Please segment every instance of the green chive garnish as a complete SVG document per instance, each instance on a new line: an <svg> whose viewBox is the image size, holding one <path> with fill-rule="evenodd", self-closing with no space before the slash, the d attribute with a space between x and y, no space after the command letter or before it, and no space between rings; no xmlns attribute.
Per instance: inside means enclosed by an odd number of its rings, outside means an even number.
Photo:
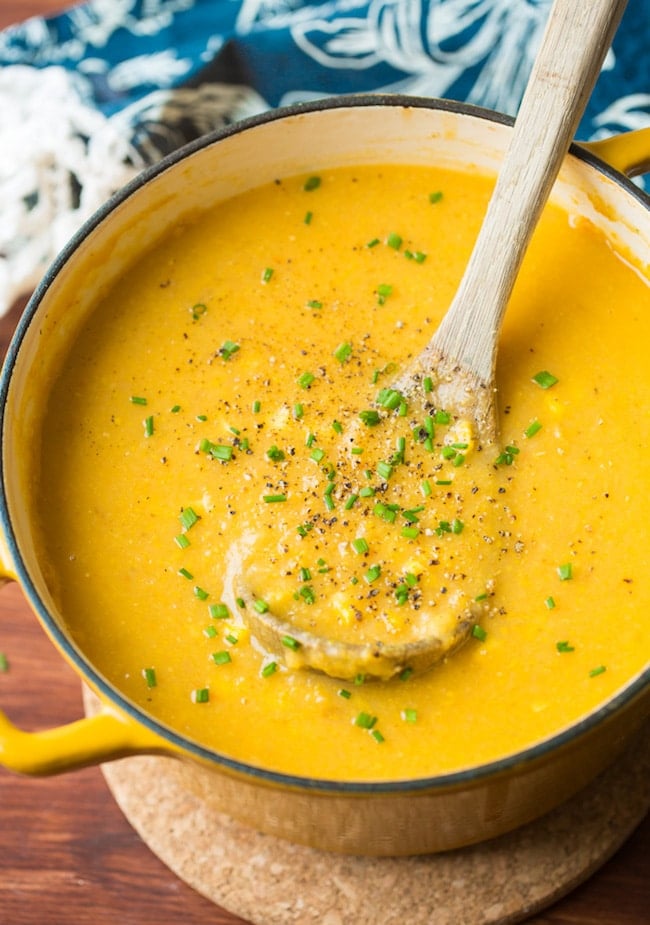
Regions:
<svg viewBox="0 0 650 925"><path fill-rule="evenodd" d="M229 611L227 605L223 603L214 603L209 605L208 609L210 616L214 619L228 619L229 615Z"/></svg>
<svg viewBox="0 0 650 925"><path fill-rule="evenodd" d="M131 403L142 406L146 406L148 402L147 397L137 396L131 396L130 399Z"/></svg>
<svg viewBox="0 0 650 925"><path fill-rule="evenodd" d="M262 496L265 503L283 503L287 501L287 495L282 493L278 494L271 494Z"/></svg>
<svg viewBox="0 0 650 925"><path fill-rule="evenodd" d="M542 388L547 389L551 387L559 381L557 377L545 370L542 370L532 377L532 380Z"/></svg>
<svg viewBox="0 0 650 925"><path fill-rule="evenodd" d="M191 691L191 698L194 703L207 703L209 700L209 688L202 688Z"/></svg>
<svg viewBox="0 0 650 925"><path fill-rule="evenodd" d="M406 722L413 723L417 722L417 710L412 708L407 708L402 711L402 717Z"/></svg>
<svg viewBox="0 0 650 925"><path fill-rule="evenodd" d="M595 677L602 674L606 671L606 665L600 665L590 670L589 677Z"/></svg>
<svg viewBox="0 0 650 925"><path fill-rule="evenodd" d="M179 517L179 518L183 527L186 531L195 525L200 519L199 515L194 510L192 507L185 507Z"/></svg>
<svg viewBox="0 0 650 925"><path fill-rule="evenodd" d="M353 540L351 545L356 553L361 555L366 553L370 550L366 539L362 537L358 537Z"/></svg>
<svg viewBox="0 0 650 925"><path fill-rule="evenodd" d="M472 637L482 642L486 640L487 636L487 633L485 629L476 623L472 628Z"/></svg>
<svg viewBox="0 0 650 925"><path fill-rule="evenodd" d="M274 660L263 666L261 673L262 677L267 678L274 674L277 670L278 666Z"/></svg>
<svg viewBox="0 0 650 925"><path fill-rule="evenodd" d="M576 651L575 650L574 646L570 645L569 640L563 640L556 643L556 648L559 653L564 653Z"/></svg>
<svg viewBox="0 0 650 925"><path fill-rule="evenodd" d="M281 638L282 645L296 652L300 647L300 642L292 636L286 635Z"/></svg>
<svg viewBox="0 0 650 925"><path fill-rule="evenodd" d="M304 389L309 389L315 378L314 374L306 370L297 380L299 386Z"/></svg>
<svg viewBox="0 0 650 925"><path fill-rule="evenodd" d="M375 565L366 572L364 577L367 583L370 584L376 581L380 577L381 573L381 565Z"/></svg>
<svg viewBox="0 0 650 925"><path fill-rule="evenodd" d="M219 349L219 353L223 358L225 360L230 360L233 355L240 350L240 345L230 340L226 340Z"/></svg>
<svg viewBox="0 0 650 925"><path fill-rule="evenodd" d="M156 687L157 682L156 677L156 673L154 668L144 668L142 671L142 675L149 689Z"/></svg>
<svg viewBox="0 0 650 925"><path fill-rule="evenodd" d="M263 614L269 611L269 606L267 602L261 599L256 599L253 604L254 608L258 613Z"/></svg>
<svg viewBox="0 0 650 925"><path fill-rule="evenodd" d="M222 665L230 663L232 660L229 652L225 650L212 653L211 657L216 665Z"/></svg>
<svg viewBox="0 0 650 925"><path fill-rule="evenodd" d="M333 356L342 364L348 360L352 353L352 346L349 342L344 342L339 344L333 352Z"/></svg>
<svg viewBox="0 0 650 925"><path fill-rule="evenodd" d="M524 431L524 435L526 438L530 438L540 431L543 425L538 420L534 420Z"/></svg>
<svg viewBox="0 0 650 925"><path fill-rule="evenodd" d="M143 422L145 437L151 437L154 432L154 421L153 416L148 416Z"/></svg>
<svg viewBox="0 0 650 925"><path fill-rule="evenodd" d="M310 176L305 182L303 186L303 191L313 191L320 187L321 183L321 178L318 176Z"/></svg>
<svg viewBox="0 0 650 925"><path fill-rule="evenodd" d="M371 730L375 725L377 721L377 717L362 710L355 718L354 723L357 726L364 729Z"/></svg>
<svg viewBox="0 0 650 925"><path fill-rule="evenodd" d="M183 549L187 548L190 544L190 540L188 538L185 534L181 534L174 537L174 540L179 547L179 548Z"/></svg>
<svg viewBox="0 0 650 925"><path fill-rule="evenodd" d="M398 251L402 244L402 237L398 234L394 232L390 232L388 236L386 242L388 246Z"/></svg>
<svg viewBox="0 0 650 925"><path fill-rule="evenodd" d="M561 581L571 580L572 576L572 563L566 563L557 567L557 573Z"/></svg>

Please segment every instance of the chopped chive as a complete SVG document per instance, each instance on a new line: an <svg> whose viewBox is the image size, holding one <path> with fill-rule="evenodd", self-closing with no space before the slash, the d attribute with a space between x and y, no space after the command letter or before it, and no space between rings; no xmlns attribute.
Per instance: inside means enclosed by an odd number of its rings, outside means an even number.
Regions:
<svg viewBox="0 0 650 925"><path fill-rule="evenodd" d="M185 507L179 516L179 518L183 527L186 531L193 527L200 519L200 516L196 513L192 507Z"/></svg>
<svg viewBox="0 0 650 925"><path fill-rule="evenodd" d="M131 403L142 406L146 406L148 402L147 397L137 396L130 396Z"/></svg>
<svg viewBox="0 0 650 925"><path fill-rule="evenodd" d="M358 537L353 540L351 545L356 553L361 555L366 553L370 550L366 539L362 537Z"/></svg>
<svg viewBox="0 0 650 925"><path fill-rule="evenodd" d="M551 596L550 596L545 599L545 606L549 609L554 609L556 605L553 597Z"/></svg>
<svg viewBox="0 0 650 925"><path fill-rule="evenodd" d="M380 416L378 411L374 410L366 410L359 412L359 417L364 424L369 427L378 425L380 421Z"/></svg>
<svg viewBox="0 0 650 925"><path fill-rule="evenodd" d="M367 712L363 711L355 717L354 724L357 726L364 729L371 730L375 725L377 721L377 717Z"/></svg>
<svg viewBox="0 0 650 925"><path fill-rule="evenodd" d="M310 454L310 459L318 463L320 463L324 459L325 455L325 451L321 448L315 447Z"/></svg>
<svg viewBox="0 0 650 925"><path fill-rule="evenodd" d="M425 262L427 256L426 253L420 251L416 251L413 256L414 261L419 264L421 264Z"/></svg>
<svg viewBox="0 0 650 925"><path fill-rule="evenodd" d="M451 420L451 415L449 412L442 410L436 410L433 416L434 421L436 424L445 425L449 424Z"/></svg>
<svg viewBox="0 0 650 925"><path fill-rule="evenodd" d="M346 689L342 688L337 691L338 696L339 696L344 699L350 699L352 695L350 691Z"/></svg>
<svg viewBox="0 0 650 925"><path fill-rule="evenodd" d="M390 232L386 240L386 244L390 247L396 250L399 250L402 244L403 239L400 235L394 232Z"/></svg>
<svg viewBox="0 0 650 925"><path fill-rule="evenodd" d="M365 486L360 489L359 494L360 497L370 497L374 496L375 492L374 488L370 486Z"/></svg>
<svg viewBox="0 0 650 925"><path fill-rule="evenodd" d="M428 198L430 203L433 204L437 203L441 201L443 197L442 191L436 191L430 193Z"/></svg>
<svg viewBox="0 0 650 925"><path fill-rule="evenodd" d="M381 565L374 565L365 573L364 577L367 583L371 584L379 578L381 574Z"/></svg>
<svg viewBox="0 0 650 925"><path fill-rule="evenodd" d="M606 671L606 665L600 665L590 670L589 677L595 677L602 674Z"/></svg>
<svg viewBox="0 0 650 925"><path fill-rule="evenodd" d="M262 677L267 678L274 674L277 670L278 666L275 661L271 661L263 666L261 673Z"/></svg>
<svg viewBox="0 0 650 925"><path fill-rule="evenodd" d="M225 640L231 645L235 645L239 642L239 638L235 635L230 633L225 636Z"/></svg>
<svg viewBox="0 0 650 925"><path fill-rule="evenodd" d="M201 689L196 689L191 692L191 698L194 703L205 703L209 702L209 688L199 688Z"/></svg>
<svg viewBox="0 0 650 925"><path fill-rule="evenodd" d="M259 400L255 400L252 405L252 412L255 414L259 413L261 409L261 403Z"/></svg>
<svg viewBox="0 0 650 925"><path fill-rule="evenodd" d="M283 503L287 501L287 495L283 493L279 493L277 494L271 494L262 496L265 503Z"/></svg>
<svg viewBox="0 0 650 925"><path fill-rule="evenodd" d="M436 480L435 484L438 486L447 486L452 485L452 480L448 479L438 479L440 480Z"/></svg>
<svg viewBox="0 0 650 925"><path fill-rule="evenodd" d="M304 371L298 379L297 382L300 387L304 389L309 389L315 378L314 374L308 371Z"/></svg>
<svg viewBox="0 0 650 925"><path fill-rule="evenodd" d="M307 307L315 310L319 310L323 308L323 304L320 300L312 299L307 301Z"/></svg>
<svg viewBox="0 0 650 925"><path fill-rule="evenodd" d="M527 438L531 438L542 429L542 425L539 420L535 420L524 430L524 436Z"/></svg>
<svg viewBox="0 0 650 925"><path fill-rule="evenodd" d="M211 604L208 607L209 614L214 619L228 619L230 614L226 604L220 602Z"/></svg>
<svg viewBox="0 0 650 925"><path fill-rule="evenodd" d="M303 190L308 192L313 191L320 187L321 183L321 178L316 175L308 177L303 186Z"/></svg>
<svg viewBox="0 0 650 925"><path fill-rule="evenodd" d="M386 481L390 479L393 473L393 466L389 463L385 461L379 461L377 465L377 474L381 479Z"/></svg>
<svg viewBox="0 0 650 925"><path fill-rule="evenodd" d="M546 370L542 370L532 377L532 380L542 388L547 389L551 387L559 381L558 378Z"/></svg>
<svg viewBox="0 0 650 925"><path fill-rule="evenodd" d="M346 362L350 357L352 353L352 345L348 342L344 342L339 344L333 352L333 356L342 364Z"/></svg>
<svg viewBox="0 0 650 925"><path fill-rule="evenodd" d="M417 720L417 710L412 708L405 708L401 714L404 721L411 723L415 723Z"/></svg>
<svg viewBox="0 0 650 925"><path fill-rule="evenodd" d="M193 580L193 574L189 572L186 568L182 568L178 570L178 575L187 579L188 580Z"/></svg>
<svg viewBox="0 0 650 925"><path fill-rule="evenodd" d="M297 596L296 595L297 599L302 598L307 605L312 605L316 600L316 594L312 586L306 585L301 588Z"/></svg>
<svg viewBox="0 0 650 925"><path fill-rule="evenodd" d="M156 673L154 668L149 667L142 669L142 676L144 679L148 688L154 688L157 684Z"/></svg>
<svg viewBox="0 0 650 925"><path fill-rule="evenodd" d="M303 416L304 410L302 404L296 403L293 407L293 416L295 420L300 420Z"/></svg>
<svg viewBox="0 0 650 925"><path fill-rule="evenodd" d="M475 602L480 602L488 599L488 595L487 592L482 592L474 598Z"/></svg>
<svg viewBox="0 0 650 925"><path fill-rule="evenodd" d="M193 592L195 596L198 600L205 601L209 597L209 593L198 585L193 588Z"/></svg>
<svg viewBox="0 0 650 925"><path fill-rule="evenodd" d="M285 453L275 445L272 445L266 452L266 456L272 461L277 462L281 461L285 459Z"/></svg>
<svg viewBox="0 0 650 925"><path fill-rule="evenodd" d="M475 624L472 628L472 636L481 642L485 641L487 637L487 633L485 629L478 624Z"/></svg>
<svg viewBox="0 0 650 925"><path fill-rule="evenodd" d="M200 414L196 416L196 420L200 422L204 422L207 421L207 415L203 414Z"/></svg>
<svg viewBox="0 0 650 925"><path fill-rule="evenodd" d="M401 536L405 538L411 539L415 539L419 534L419 528L414 526L404 526L401 530Z"/></svg>
<svg viewBox="0 0 650 925"><path fill-rule="evenodd" d="M217 635L217 631L215 627L211 625L207 625L203 630L203 635L209 638L215 638Z"/></svg>
<svg viewBox="0 0 650 925"><path fill-rule="evenodd" d="M153 416L149 415L143 422L145 437L151 437L154 432L154 421Z"/></svg>
<svg viewBox="0 0 650 925"><path fill-rule="evenodd" d="M269 606L267 602L262 599L258 599L254 601L253 607L258 613L263 614L269 611Z"/></svg>
<svg viewBox="0 0 650 925"><path fill-rule="evenodd" d="M299 572L299 580L304 582L311 580L312 574L310 569L306 567L302 567Z"/></svg>
<svg viewBox="0 0 650 925"><path fill-rule="evenodd" d="M451 528L451 533L458 535L463 531L464 527L464 523L457 518L452 521Z"/></svg>
<svg viewBox="0 0 650 925"><path fill-rule="evenodd" d="M428 376L423 378L423 386L424 392L428 394L428 393L432 392L433 388L433 382L431 377Z"/></svg>
<svg viewBox="0 0 650 925"><path fill-rule="evenodd" d="M351 448L351 454L354 455L362 455L364 451L362 447L356 447L356 446Z"/></svg>
<svg viewBox="0 0 650 925"><path fill-rule="evenodd" d="M572 576L572 563L566 563L556 568L557 573L561 581L571 580Z"/></svg>
<svg viewBox="0 0 650 925"><path fill-rule="evenodd" d="M358 494L351 494L346 501L344 507L345 510L351 510L358 498Z"/></svg>
<svg viewBox="0 0 650 925"><path fill-rule="evenodd" d="M330 511L334 510L336 505L334 500L331 495L331 493L324 493L324 503L327 510Z"/></svg>
<svg viewBox="0 0 650 925"><path fill-rule="evenodd" d="M383 283L378 285L377 288L378 303L382 306L385 302L386 298L392 294L393 289L392 285Z"/></svg>
<svg viewBox="0 0 650 925"><path fill-rule="evenodd" d="M188 538L185 534L179 534L174 537L174 540L179 547L179 548L183 549L187 548L190 544L190 540Z"/></svg>
<svg viewBox="0 0 650 925"><path fill-rule="evenodd" d="M207 312L207 306L203 303L197 303L191 307L190 310L193 320L197 320L203 315Z"/></svg>
<svg viewBox="0 0 650 925"><path fill-rule="evenodd" d="M224 650L212 653L211 657L216 665L222 665L226 664L231 663L232 660L230 654L227 650Z"/></svg>
<svg viewBox="0 0 650 925"><path fill-rule="evenodd" d="M307 211L304 217L304 224L308 225L311 224L312 218L313 218L313 214L311 211Z"/></svg>
<svg viewBox="0 0 650 925"><path fill-rule="evenodd" d="M413 676L414 671L411 667L407 667L402 670L398 676L399 680L403 682L407 681Z"/></svg>
<svg viewBox="0 0 650 925"><path fill-rule="evenodd" d="M571 645L568 640L563 640L556 643L556 648L559 653L564 653L571 652L575 651L575 647Z"/></svg>
<svg viewBox="0 0 650 925"><path fill-rule="evenodd" d="M214 458L223 462L231 461L233 454L233 447L228 445L218 444L212 444L209 451L210 455Z"/></svg>
<svg viewBox="0 0 650 925"><path fill-rule="evenodd" d="M313 523L307 522L298 526L296 529L299 535L303 537L307 536L308 532L313 529Z"/></svg>
<svg viewBox="0 0 650 925"><path fill-rule="evenodd" d="M375 237L368 242L366 246L369 248L372 248L380 244L380 239L376 237Z"/></svg>
<svg viewBox="0 0 650 925"><path fill-rule="evenodd" d="M421 482L421 486L420 486L422 494L426 497L430 496L432 492L431 484L427 478Z"/></svg>
<svg viewBox="0 0 650 925"><path fill-rule="evenodd" d="M374 506L373 511L374 515L388 523L394 523L397 517L397 512L393 507L380 502Z"/></svg>
<svg viewBox="0 0 650 925"><path fill-rule="evenodd" d="M177 414L176 413L180 412L181 408L181 406L177 404L170 409L171 413Z"/></svg>
<svg viewBox="0 0 650 925"><path fill-rule="evenodd" d="M286 635L281 638L282 645L296 652L300 647L300 642L292 636Z"/></svg>
<svg viewBox="0 0 650 925"><path fill-rule="evenodd" d="M332 423L332 429L339 435L343 433L343 426L338 420L334 420Z"/></svg>
<svg viewBox="0 0 650 925"><path fill-rule="evenodd" d="M385 739L381 732L377 729L372 729L371 734L372 738L379 744L384 743Z"/></svg>
<svg viewBox="0 0 650 925"><path fill-rule="evenodd" d="M236 343L231 340L226 340L219 349L219 353L222 357L226 361L230 360L233 355L240 350L240 345Z"/></svg>

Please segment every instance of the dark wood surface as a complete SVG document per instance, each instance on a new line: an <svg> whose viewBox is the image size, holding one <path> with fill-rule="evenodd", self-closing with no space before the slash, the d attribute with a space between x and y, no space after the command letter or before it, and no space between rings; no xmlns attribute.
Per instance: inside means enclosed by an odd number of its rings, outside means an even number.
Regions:
<svg viewBox="0 0 650 925"><path fill-rule="evenodd" d="M164 925L175 922L192 925L243 925L243 920L213 905L175 877L143 844L116 806L98 769L89 769L49 779L20 778L0 769L0 925ZM79 680L55 650L42 631L16 586L7 586L0 593L0 650L9 659L9 671L0 673L0 706L16 724L27 729L44 728L79 718L82 710ZM650 925L650 817L646 818L620 851L603 868L563 900L529 920L530 925ZM0 0L0 28L33 14L54 11L60 6L50 0ZM10 315L0 319L0 351L3 356L23 306L17 304Z"/></svg>

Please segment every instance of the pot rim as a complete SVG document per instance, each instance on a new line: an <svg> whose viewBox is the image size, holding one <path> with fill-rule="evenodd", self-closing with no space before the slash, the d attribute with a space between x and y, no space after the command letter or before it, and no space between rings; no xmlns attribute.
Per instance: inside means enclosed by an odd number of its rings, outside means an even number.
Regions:
<svg viewBox="0 0 650 925"><path fill-rule="evenodd" d="M377 107L413 108L439 110L513 127L514 117L470 104L451 100L409 96L400 94L348 94L269 110L213 131L186 144L145 169L114 194L83 223L47 269L21 316L7 353L0 377L0 431L2 438L0 457L0 522L19 584L46 631L78 673L106 700L113 703L130 718L168 742L174 748L204 762L264 783L332 795L404 794L464 787L539 761L554 751L577 742L639 696L650 683L650 666L645 669L599 707L557 733L529 747L487 763L433 776L377 781L356 780L348 781L303 777L261 767L231 758L183 736L133 703L103 677L52 615L42 600L25 563L13 528L6 492L4 426L12 375L26 334L53 281L72 258L83 241L119 206L151 181L189 156L222 140L262 125L302 114L311 114L326 110ZM650 210L650 197L624 174L578 143L572 143L569 153L613 181L646 208Z"/></svg>

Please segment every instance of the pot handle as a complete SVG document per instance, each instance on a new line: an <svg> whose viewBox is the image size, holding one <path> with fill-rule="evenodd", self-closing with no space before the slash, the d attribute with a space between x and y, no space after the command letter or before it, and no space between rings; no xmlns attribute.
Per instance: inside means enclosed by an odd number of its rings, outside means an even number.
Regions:
<svg viewBox="0 0 650 925"><path fill-rule="evenodd" d="M650 128L643 128L623 133L597 141L584 143L580 146L585 148L615 169L630 178L650 171Z"/></svg>
<svg viewBox="0 0 650 925"><path fill-rule="evenodd" d="M100 711L93 715L55 728L34 732L27 732L17 728L0 710L0 766L18 773L35 776L49 776L116 759L139 754L170 754L170 748L160 738L140 724L102 704Z"/></svg>

